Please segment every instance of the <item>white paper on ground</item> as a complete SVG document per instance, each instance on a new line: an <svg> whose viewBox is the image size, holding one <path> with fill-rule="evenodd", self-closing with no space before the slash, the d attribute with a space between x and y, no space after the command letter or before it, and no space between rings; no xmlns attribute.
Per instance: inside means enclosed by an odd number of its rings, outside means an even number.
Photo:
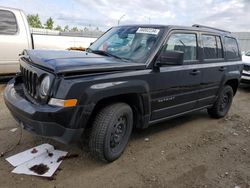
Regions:
<svg viewBox="0 0 250 188"><path fill-rule="evenodd" d="M67 153L67 152L56 150L55 150L51 152L53 155L52 157L48 156L48 154L44 154L40 156L39 157L22 164L21 165L16 167L12 172L14 173L21 174L33 175L47 177L51 177L57 169L61 163L62 161L61 159L58 163L57 161L61 156L65 156ZM49 168L47 172L43 174L40 175L30 170L30 168L34 166L35 165L40 165L38 164L43 164L47 166Z"/></svg>
<svg viewBox="0 0 250 188"><path fill-rule="evenodd" d="M68 155L67 154L67 152L58 150L54 150L53 146L49 144L44 144L37 146L25 151L10 157L6 159L9 163L16 167L12 172L14 173L21 174L33 175L47 177L51 177L57 169L61 163L62 161L57 162L57 161L60 157ZM48 167L48 171L43 174L37 174L29 169L35 165L39 165L41 164L45 165ZM32 151L35 147L36 153L32 153ZM48 153L51 153L51 156L48 155Z"/></svg>
<svg viewBox="0 0 250 188"><path fill-rule="evenodd" d="M16 132L18 128L12 128L14 129L10 129L10 132Z"/></svg>
<svg viewBox="0 0 250 188"><path fill-rule="evenodd" d="M38 157L43 154L46 153L48 152L46 151L53 151L54 149L54 147L52 145L48 144L43 144L38 146L37 146L22 152L5 159L11 164L11 165L15 167L20 165L28 161ZM31 153L33 149L37 150L37 152L35 153Z"/></svg>

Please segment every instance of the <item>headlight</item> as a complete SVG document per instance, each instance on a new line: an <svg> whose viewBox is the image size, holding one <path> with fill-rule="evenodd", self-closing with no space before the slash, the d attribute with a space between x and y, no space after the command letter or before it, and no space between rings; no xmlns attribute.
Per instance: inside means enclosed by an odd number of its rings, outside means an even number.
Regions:
<svg viewBox="0 0 250 188"><path fill-rule="evenodd" d="M50 86L50 77L49 76L45 76L42 81L40 85L40 93L42 97L43 95L43 97L47 95L48 95L48 93Z"/></svg>
<svg viewBox="0 0 250 188"><path fill-rule="evenodd" d="M77 99L67 99L65 100L61 99L51 98L48 104L55 106L66 107L72 107L76 106L77 102Z"/></svg>

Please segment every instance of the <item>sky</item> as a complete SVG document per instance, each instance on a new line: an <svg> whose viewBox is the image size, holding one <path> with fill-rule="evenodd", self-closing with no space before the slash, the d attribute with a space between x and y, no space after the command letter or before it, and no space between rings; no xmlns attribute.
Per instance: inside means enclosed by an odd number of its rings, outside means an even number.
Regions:
<svg viewBox="0 0 250 188"><path fill-rule="evenodd" d="M250 31L250 0L70 0L0 0L0 6L5 6L18 8L24 10L26 14L39 14L43 24L49 16L54 19L55 25L59 25L63 26L68 25L71 27L76 26L82 29L86 26L93 28L99 27L102 31L118 24L118 20L120 19L120 24L146 24L181 25L189 26L193 24L199 24L206 25L232 31Z"/></svg>

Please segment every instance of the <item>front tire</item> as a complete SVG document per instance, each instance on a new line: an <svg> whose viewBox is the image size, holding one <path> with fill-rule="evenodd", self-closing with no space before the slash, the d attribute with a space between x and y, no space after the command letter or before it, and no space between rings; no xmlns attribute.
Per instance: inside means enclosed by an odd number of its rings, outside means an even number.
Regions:
<svg viewBox="0 0 250 188"><path fill-rule="evenodd" d="M232 87L228 85L227 85L225 86L224 86L219 95L218 98L212 107L208 109L208 113L211 117L216 118L221 118L225 116L228 112L231 106L233 99L234 93Z"/></svg>
<svg viewBox="0 0 250 188"><path fill-rule="evenodd" d="M98 113L94 121L92 129L90 136L89 145L91 153L95 157L103 161L111 162L119 158L125 149L132 131L133 125L133 112L130 106L124 103L117 103L105 107Z"/></svg>

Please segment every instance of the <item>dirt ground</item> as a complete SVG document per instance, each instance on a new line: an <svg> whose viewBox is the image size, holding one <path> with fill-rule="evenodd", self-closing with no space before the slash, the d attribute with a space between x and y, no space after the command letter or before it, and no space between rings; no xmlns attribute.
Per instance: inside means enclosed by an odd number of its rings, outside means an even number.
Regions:
<svg viewBox="0 0 250 188"><path fill-rule="evenodd" d="M81 144L69 145L65 145L46 139L41 138L24 131L21 143L12 151L0 158L0 188L10 187L29 188L44 187L48 188L53 187L136 187L168 187L172 188L187 187L211 187L234 188L238 186L242 188L250 188L250 182L250 87L245 86L240 88L234 100L233 105L228 116L223 119L216 120L209 117L205 111L195 113L159 124L140 132L134 131L131 139L122 157L116 161L110 164L105 164L97 161L90 156L87 146L81 146ZM11 173L13 167L4 159L7 157L35 146L47 142L59 149L79 154L78 158L71 159L63 161L53 180L38 177L23 175L19 175ZM0 85L0 152L3 152L17 143L20 135L20 128L14 133L9 130L13 128L18 127L5 106L3 99L3 93L4 85Z"/></svg>

